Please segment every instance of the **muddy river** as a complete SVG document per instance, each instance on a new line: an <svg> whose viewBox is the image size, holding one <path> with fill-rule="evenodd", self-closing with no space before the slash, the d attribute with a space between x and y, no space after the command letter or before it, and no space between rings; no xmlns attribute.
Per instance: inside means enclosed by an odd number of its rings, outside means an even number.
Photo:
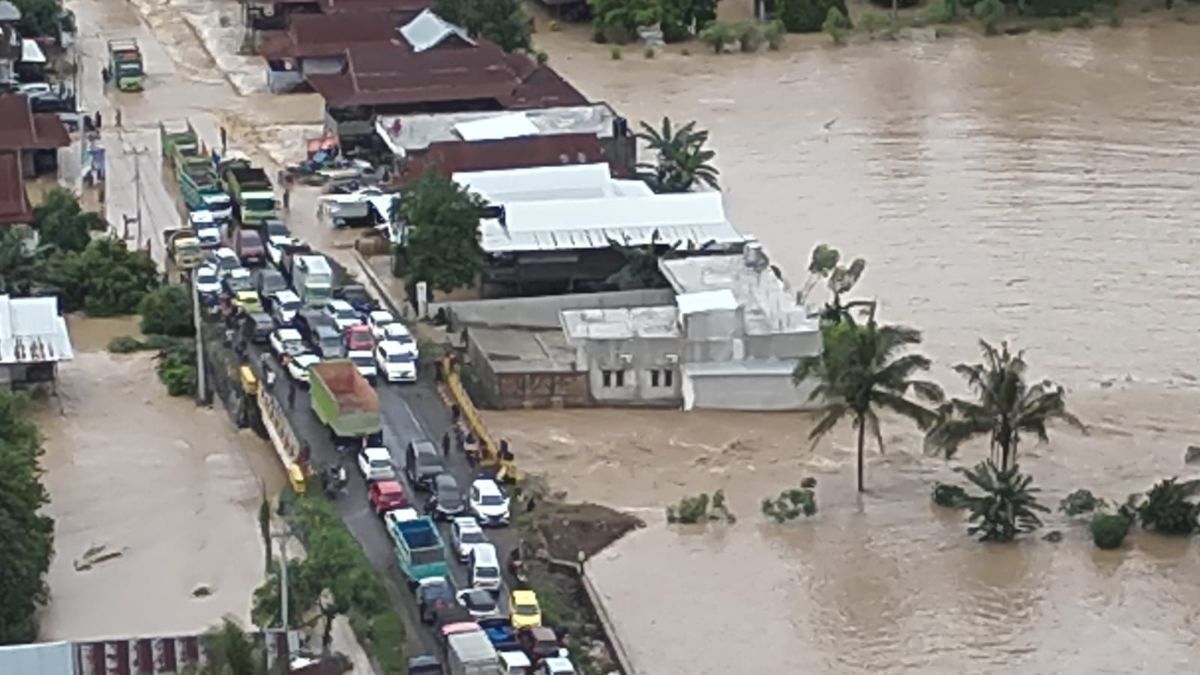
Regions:
<svg viewBox="0 0 1200 675"><path fill-rule="evenodd" d="M794 282L803 281L809 250L823 240L870 261L861 292L881 299L884 318L921 327L941 378L950 383L947 365L976 356L975 340L1012 338L1029 352L1032 375L1054 377L1070 387L1073 410L1092 427L1088 437L1056 430L1051 445L1027 450L1023 464L1045 488L1048 504L1080 485L1115 498L1185 469L1180 461L1186 444L1200 442L1200 370L1194 360L1200 316L1188 307L1200 297L1200 245L1191 220L1199 207L1200 53L1195 26L1139 19L1122 28L1002 38L896 42L833 50L821 40L795 40L779 53L713 56L694 44L689 57L673 46L649 61L630 48L617 64L576 25L551 33L543 20L536 40L557 68L592 98L607 100L633 120L692 119L711 131L731 220L755 235ZM603 553L590 567L640 675L812 672L1035 673L1182 672L1197 650L1200 557L1194 544L1137 533L1121 552L1097 552L1080 526L1052 515L1047 526L1066 532L1057 545L1035 538L1007 548L974 544L957 518L929 508L929 483L952 476L951 464L919 456L919 438L909 426L887 424L888 455L871 457L866 497L854 496L849 430L810 449L805 416L700 414L644 411L536 411L488 415L498 434L512 439L524 467L542 471L574 497L644 510L651 525ZM311 98L262 96L260 64L230 53L238 38L217 19L238 17L236 3L198 0L76 0L76 11L104 33L153 32L165 44L150 51L151 87L129 104L128 118L149 131L157 117L208 113L231 128L235 142L281 162L298 158L286 143L309 134L320 118ZM688 493L724 487L742 520L730 528L668 529L655 519L664 504ZM781 527L761 523L757 501L810 475L818 477L821 511L814 520ZM336 242L307 216L298 231L317 242ZM243 484L227 500L244 503L254 490ZM963 452L968 462L984 454L977 446ZM116 378L122 368L96 363Z"/></svg>

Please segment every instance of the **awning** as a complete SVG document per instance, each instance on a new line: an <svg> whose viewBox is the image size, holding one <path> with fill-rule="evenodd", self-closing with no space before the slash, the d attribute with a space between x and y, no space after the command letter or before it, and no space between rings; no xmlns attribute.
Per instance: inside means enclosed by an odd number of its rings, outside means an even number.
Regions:
<svg viewBox="0 0 1200 675"><path fill-rule="evenodd" d="M26 63L45 64L47 60L42 50L35 40L29 39L22 39L22 51L21 62Z"/></svg>

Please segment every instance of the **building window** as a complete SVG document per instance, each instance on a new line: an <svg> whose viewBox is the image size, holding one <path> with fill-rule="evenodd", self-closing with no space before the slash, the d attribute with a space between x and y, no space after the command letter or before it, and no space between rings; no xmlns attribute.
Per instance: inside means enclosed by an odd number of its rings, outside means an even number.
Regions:
<svg viewBox="0 0 1200 675"><path fill-rule="evenodd" d="M605 369L601 371L602 373L602 382L603 386L607 388L612 386L612 379L613 371L611 370Z"/></svg>
<svg viewBox="0 0 1200 675"><path fill-rule="evenodd" d="M650 369L650 387L665 387L669 388L673 386L673 371L670 369Z"/></svg>
<svg viewBox="0 0 1200 675"><path fill-rule="evenodd" d="M625 387L625 370L616 370L615 373L616 383L616 387Z"/></svg>
<svg viewBox="0 0 1200 675"><path fill-rule="evenodd" d="M669 369L665 369L661 372L663 373L663 386L669 388L673 386L673 370Z"/></svg>
<svg viewBox="0 0 1200 675"><path fill-rule="evenodd" d="M651 369L650 371L651 387L659 387L660 371L656 369Z"/></svg>

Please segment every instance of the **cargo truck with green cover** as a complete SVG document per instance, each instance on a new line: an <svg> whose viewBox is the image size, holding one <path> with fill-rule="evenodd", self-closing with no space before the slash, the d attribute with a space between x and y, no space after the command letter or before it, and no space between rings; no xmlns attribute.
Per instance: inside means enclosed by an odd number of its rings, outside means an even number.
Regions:
<svg viewBox="0 0 1200 675"><path fill-rule="evenodd" d="M278 217L274 188L266 171L253 165L248 158L239 153L230 153L221 163L219 169L220 176L226 190L236 203L239 222L249 225L260 225L264 220Z"/></svg>
<svg viewBox="0 0 1200 675"><path fill-rule="evenodd" d="M351 360L332 360L313 365L309 370L311 406L319 420L329 428L336 439L359 439L379 434L381 430L378 395Z"/></svg>
<svg viewBox="0 0 1200 675"><path fill-rule="evenodd" d="M180 122L160 122L160 138L164 165L171 167L176 177L185 212L210 211L214 220L221 223L228 222L232 219L232 205L230 197L222 188L211 159L204 151L198 135L188 120Z"/></svg>

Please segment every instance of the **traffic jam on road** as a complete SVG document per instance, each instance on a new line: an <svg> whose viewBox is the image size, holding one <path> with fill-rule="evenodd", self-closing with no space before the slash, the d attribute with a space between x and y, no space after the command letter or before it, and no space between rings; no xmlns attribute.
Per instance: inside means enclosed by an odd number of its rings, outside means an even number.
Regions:
<svg viewBox="0 0 1200 675"><path fill-rule="evenodd" d="M501 485L489 475L477 476L463 486L447 466L448 437L441 448L430 439L408 440L401 465L383 443L383 425L376 385L418 382L419 347L408 327L390 312L381 308L360 284L336 285L333 263L291 234L262 183L264 174L238 157L217 164L204 155L190 124L162 130L164 161L174 168L192 228L167 234L167 246L177 269L190 270L197 295L209 314L221 320L234 347L248 343L261 347L266 385L273 388L273 369L264 360L273 359L292 382L286 384L290 399L306 387L314 416L330 430L342 461L319 472L321 485L332 499L345 494L350 456L366 484L366 500L390 539L396 563L412 591L421 620L429 626L443 653L413 657L409 674L569 675L576 672L558 633L544 625L536 592L526 588L518 552L503 560L485 530L510 524L510 498ZM451 557L466 568L465 584L456 583L449 564ZM504 568L517 580L517 589L506 588ZM414 507L417 494L423 495L421 511ZM449 541L444 541L439 523L446 525Z"/></svg>

